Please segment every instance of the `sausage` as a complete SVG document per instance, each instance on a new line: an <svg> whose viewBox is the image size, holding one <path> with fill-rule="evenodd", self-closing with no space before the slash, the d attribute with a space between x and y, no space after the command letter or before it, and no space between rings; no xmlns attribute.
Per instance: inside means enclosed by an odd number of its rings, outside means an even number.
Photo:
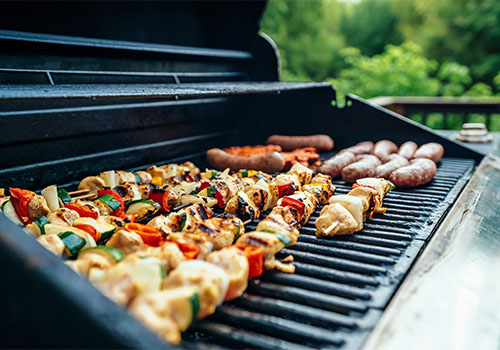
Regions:
<svg viewBox="0 0 500 350"><path fill-rule="evenodd" d="M444 154L444 149L442 145L438 143L431 142L423 145L418 148L414 155L414 158L427 158L433 160L436 164L440 161Z"/></svg>
<svg viewBox="0 0 500 350"><path fill-rule="evenodd" d="M399 155L404 157L408 159L412 159L416 150L418 149L418 145L415 142L411 141L407 141L400 146L398 153Z"/></svg>
<svg viewBox="0 0 500 350"><path fill-rule="evenodd" d="M209 163L216 169L221 170L228 168L233 171L236 171L240 169L261 170L267 173L274 173L282 170L285 164L285 161L281 153L275 152L263 155L247 157L234 156L218 148L214 148L207 151L206 156Z"/></svg>
<svg viewBox="0 0 500 350"><path fill-rule="evenodd" d="M385 162L390 154L398 152L398 148L396 144L395 144L391 141L387 140L383 140L378 142L377 142L374 147L373 154L378 157L381 161Z"/></svg>
<svg viewBox="0 0 500 350"><path fill-rule="evenodd" d="M356 161L356 155L350 151L346 151L338 154L326 161L319 167L318 172L329 175L333 178L340 176L344 167Z"/></svg>
<svg viewBox="0 0 500 350"><path fill-rule="evenodd" d="M412 160L410 165L400 168L394 171L390 174L389 179L392 183L398 187L413 187L425 184L429 182L433 179L436 174L437 169L435 163L431 160L422 158L418 159Z"/></svg>
<svg viewBox="0 0 500 350"><path fill-rule="evenodd" d="M388 162L378 166L375 170L375 177L381 177L387 179L388 179L391 173L399 168L409 165L410 163L406 158L401 156L397 154L391 154L388 158Z"/></svg>
<svg viewBox="0 0 500 350"><path fill-rule="evenodd" d="M374 143L370 141L365 141L357 144L348 148L342 150L338 153L349 151L357 155L360 154L371 154L373 151L374 147Z"/></svg>
<svg viewBox="0 0 500 350"><path fill-rule="evenodd" d="M267 139L266 144L272 144L281 146L284 151L289 151L293 150L297 148L314 147L319 151L331 151L334 147L334 141L330 136L322 134L316 134L318 135L302 136L295 136L273 135Z"/></svg>
<svg viewBox="0 0 500 350"><path fill-rule="evenodd" d="M345 181L350 182L354 182L358 179L368 177L374 177L376 167L381 164L380 160L374 155L366 155L361 159L344 167L342 171L342 177Z"/></svg>

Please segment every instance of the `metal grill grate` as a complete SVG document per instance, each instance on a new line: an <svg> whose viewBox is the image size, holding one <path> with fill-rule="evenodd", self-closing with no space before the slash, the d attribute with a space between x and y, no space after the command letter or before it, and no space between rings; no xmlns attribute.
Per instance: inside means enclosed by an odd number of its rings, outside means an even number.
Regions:
<svg viewBox="0 0 500 350"><path fill-rule="evenodd" d="M389 193L384 200L384 204L388 209L386 214L378 215L367 221L363 230L356 234L325 239L316 238L314 223L319 214L320 207L303 228L297 245L281 250L279 258L293 253L296 273L290 274L268 271L259 279L251 282L245 294L236 300L221 306L214 315L198 323L195 328L185 335L183 345L188 348L206 347L294 349L313 348L358 348L374 326L392 296L439 223L456 199L470 177L474 164L472 160L452 158L444 158L439 165L437 175L430 184L414 189L397 189ZM335 181L336 194L346 194L352 186L342 181ZM248 230L255 229L256 225L249 224Z"/></svg>

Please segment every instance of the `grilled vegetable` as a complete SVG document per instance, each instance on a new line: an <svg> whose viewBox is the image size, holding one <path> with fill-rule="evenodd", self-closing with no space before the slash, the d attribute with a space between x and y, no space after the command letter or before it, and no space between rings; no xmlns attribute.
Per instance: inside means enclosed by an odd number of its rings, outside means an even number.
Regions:
<svg viewBox="0 0 500 350"><path fill-rule="evenodd" d="M119 194L114 191L110 190L100 190L98 193L99 198L98 196L97 200L100 200L109 207L112 211L111 215L119 216L120 215L124 213L125 208L123 199ZM118 202L118 205L115 203Z"/></svg>
<svg viewBox="0 0 500 350"><path fill-rule="evenodd" d="M161 232L149 226L136 223L127 223L124 227L126 230L134 232L140 235L144 243L151 246L159 246L162 240Z"/></svg>
<svg viewBox="0 0 500 350"><path fill-rule="evenodd" d="M62 207L71 202L71 198L67 191L64 189L57 189L57 193L60 207Z"/></svg>
<svg viewBox="0 0 500 350"><path fill-rule="evenodd" d="M47 187L41 191L42 196L46 199L48 205L50 210L53 211L59 209L60 207L58 196L57 186L56 185L52 185Z"/></svg>
<svg viewBox="0 0 500 350"><path fill-rule="evenodd" d="M98 213L95 211L86 206L71 203L67 203L64 207L76 211L79 215L81 217L86 217L96 219L98 218Z"/></svg>
<svg viewBox="0 0 500 350"><path fill-rule="evenodd" d="M10 200L20 221L25 225L31 222L29 217L28 206L29 201L35 196L35 193L30 191L17 188L9 188L11 196Z"/></svg>
<svg viewBox="0 0 500 350"><path fill-rule="evenodd" d="M160 206L160 211L164 213L170 212L170 207L168 202L170 189L168 187L164 189L151 189L148 196L149 199L159 204Z"/></svg>
<svg viewBox="0 0 500 350"><path fill-rule="evenodd" d="M140 221L149 216L153 215L160 210L160 206L158 203L151 200L143 200L130 203L126 211L127 214L134 214L136 217L136 221Z"/></svg>
<svg viewBox="0 0 500 350"><path fill-rule="evenodd" d="M86 245L86 241L78 235L72 232L68 231L61 233L58 235L59 237L63 242L65 246L65 252L67 256L72 257L76 256L81 249Z"/></svg>
<svg viewBox="0 0 500 350"><path fill-rule="evenodd" d="M117 248L100 245L92 248L83 249L78 253L78 258L81 258L87 254L98 254L108 259L111 264L114 264L124 259L125 255L121 250Z"/></svg>
<svg viewBox="0 0 500 350"><path fill-rule="evenodd" d="M20 219L19 218L11 201L9 200L5 202L4 202L2 206L2 211L4 215L17 225L24 226Z"/></svg>
<svg viewBox="0 0 500 350"><path fill-rule="evenodd" d="M174 319L182 332L188 329L196 319L200 308L200 300L196 288L191 286L187 286L168 290L161 291L163 297L174 310L172 314L173 319Z"/></svg>
<svg viewBox="0 0 500 350"><path fill-rule="evenodd" d="M248 247L241 248L248 260L249 266L249 274L248 278L251 279L260 276L263 272L263 261L262 248L258 247L250 246L246 246Z"/></svg>
<svg viewBox="0 0 500 350"><path fill-rule="evenodd" d="M34 221L39 228L40 230L40 234L43 235L45 234L45 228L44 228L46 224L50 224L50 221L46 218L48 217L43 216L35 220Z"/></svg>
<svg viewBox="0 0 500 350"><path fill-rule="evenodd" d="M92 227L98 232L98 236L99 236L96 241L100 239L100 240L104 240L108 238L114 233L116 229L113 225L106 223L97 221L97 220L90 218L86 217L82 217L78 219L77 219L73 222L73 226L78 227L76 226L83 225L88 225Z"/></svg>
<svg viewBox="0 0 500 350"><path fill-rule="evenodd" d="M106 187L113 188L119 185L119 180L120 182L119 176L115 171L111 170L112 171L107 171L100 174L100 176L103 180Z"/></svg>

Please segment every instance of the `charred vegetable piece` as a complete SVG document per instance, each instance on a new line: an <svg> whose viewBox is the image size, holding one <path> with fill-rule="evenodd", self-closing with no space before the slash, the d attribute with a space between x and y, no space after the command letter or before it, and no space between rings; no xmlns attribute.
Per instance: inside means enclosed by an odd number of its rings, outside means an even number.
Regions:
<svg viewBox="0 0 500 350"><path fill-rule="evenodd" d="M65 253L70 257L78 256L77 255L82 248L86 245L86 241L82 238L76 234L72 232L67 231L62 233L58 235L61 239L63 242L65 246Z"/></svg>
<svg viewBox="0 0 500 350"><path fill-rule="evenodd" d="M57 189L57 194L59 199L62 203L61 207L62 206L66 206L65 205L71 202L71 198L67 191L64 189Z"/></svg>
<svg viewBox="0 0 500 350"><path fill-rule="evenodd" d="M140 221L149 216L153 215L160 210L160 206L157 202L150 200L140 200L142 201L137 201L130 203L127 209L126 214L135 214L136 218L136 221Z"/></svg>

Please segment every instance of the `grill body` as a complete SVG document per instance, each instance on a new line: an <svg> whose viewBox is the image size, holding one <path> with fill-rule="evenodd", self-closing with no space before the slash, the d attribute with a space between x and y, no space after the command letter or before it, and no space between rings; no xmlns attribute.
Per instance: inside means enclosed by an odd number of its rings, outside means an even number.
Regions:
<svg viewBox="0 0 500 350"><path fill-rule="evenodd" d="M80 4L23 4L31 10L24 12L19 2L0 4L0 105L1 151L0 187L15 186L37 190L54 183L73 188L81 178L110 169L140 169L152 164L191 160L201 168L207 166L203 154L208 148L261 143L272 133L296 135L326 133L335 140L337 150L360 141L390 139L398 143L411 139L419 143L437 141L447 150L434 182L422 188L392 191L385 201L389 211L368 221L363 231L350 236L319 240L314 237L314 217L302 230L298 245L282 252L295 256L297 274L291 275L269 272L253 283L243 297L220 308L215 315L200 323L184 337L181 347L228 347L283 348L323 347L358 348L372 328L412 264L456 198L482 155L386 110L349 94L344 108L337 107L335 90L327 83L278 83L279 56L271 39L256 33L264 2L232 4L218 3L207 13L205 4L187 2L93 3L84 8ZM5 288L0 289L0 338L7 347L129 347L150 348L169 347L141 325L11 223L0 216L0 261L3 267ZM35 16L50 5L50 21ZM347 193L348 185L337 181L337 193ZM46 332L48 322L57 332ZM13 21L24 13L24 22ZM117 18L108 21L110 10ZM135 21L130 19L131 13L138 13Z"/></svg>

